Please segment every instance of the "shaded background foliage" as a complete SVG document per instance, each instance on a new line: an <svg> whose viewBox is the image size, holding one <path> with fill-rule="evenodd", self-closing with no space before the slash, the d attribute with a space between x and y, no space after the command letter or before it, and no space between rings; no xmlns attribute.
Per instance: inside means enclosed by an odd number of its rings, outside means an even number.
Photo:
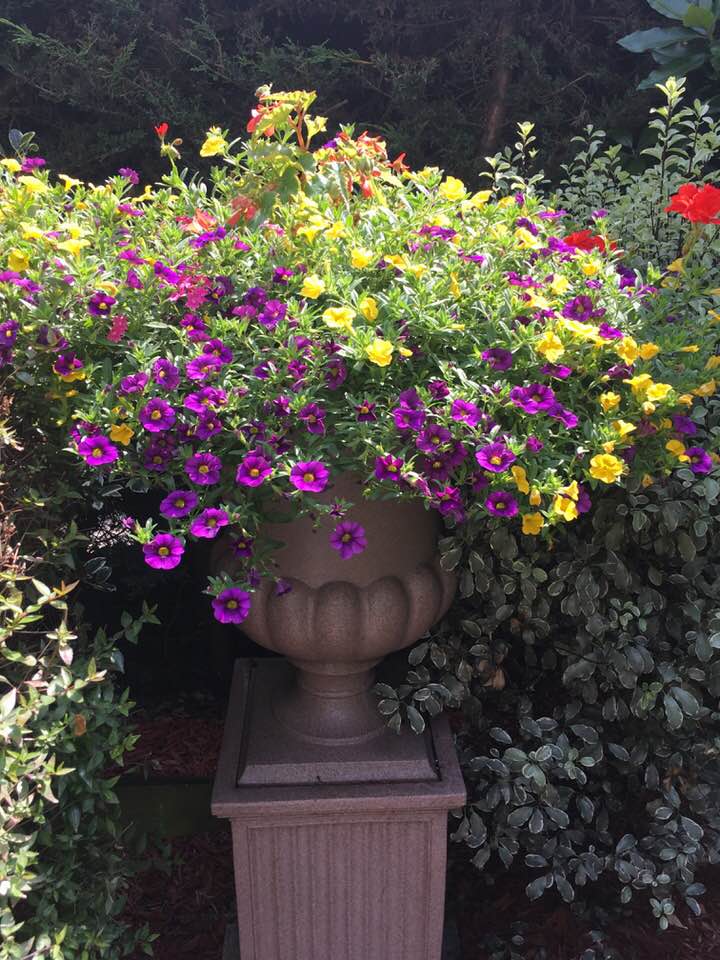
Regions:
<svg viewBox="0 0 720 960"><path fill-rule="evenodd" d="M437 164L473 182L483 158L511 138L516 120L534 119L552 167L570 137L589 122L608 126L627 140L646 111L644 96L627 97L644 72L644 60L616 46L617 39L631 31L665 21L641 0L431 0L373 0L361 5L331 0L266 0L234 4L224 0L89 0L81 5L69 0L0 0L0 127L37 130L42 153L57 168L72 170L75 175L103 177L114 167L130 162L150 177L161 172L151 131L154 124L167 119L174 134L184 138L194 165L201 136L212 122L241 133L258 85L271 81L278 88L319 89L319 112L329 114L330 126L352 120L388 137L391 153L406 151L411 165Z"/></svg>

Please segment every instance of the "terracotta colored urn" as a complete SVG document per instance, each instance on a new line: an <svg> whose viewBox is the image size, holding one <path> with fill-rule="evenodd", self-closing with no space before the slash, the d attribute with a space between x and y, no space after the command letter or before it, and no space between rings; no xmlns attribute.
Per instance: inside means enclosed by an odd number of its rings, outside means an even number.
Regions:
<svg viewBox="0 0 720 960"><path fill-rule="evenodd" d="M364 551L344 560L331 545L330 536L339 521L325 516L315 528L310 517L265 525L262 534L282 544L274 555L277 574L290 588L280 593L272 580L263 581L253 596L251 611L241 629L258 644L285 655L297 669L288 687L274 691L272 709L276 721L293 737L312 744L334 746L361 744L387 732L372 691L375 666L389 653L411 645L447 611L456 589L455 576L441 569L437 549L440 519L416 501L362 499L362 485L350 474L342 474L318 496L327 504L342 498L355 504L342 519L354 521L363 527L368 542ZM218 542L212 566L232 573L234 561L229 543Z"/></svg>

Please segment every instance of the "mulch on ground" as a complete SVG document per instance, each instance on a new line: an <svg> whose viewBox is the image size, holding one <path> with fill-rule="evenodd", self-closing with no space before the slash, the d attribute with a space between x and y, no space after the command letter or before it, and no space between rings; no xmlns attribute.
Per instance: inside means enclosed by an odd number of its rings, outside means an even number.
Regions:
<svg viewBox="0 0 720 960"><path fill-rule="evenodd" d="M234 890L229 826L223 822L213 829L172 839L169 873L155 866L149 854L149 868L133 882L125 915L132 924L147 924L159 935L153 947L156 960L220 960L225 927L234 914ZM577 910L548 895L535 903L528 901L523 890L528 878L511 873L490 886L464 859L464 851L451 845L448 905L457 919L462 945L462 960L492 960L494 949L488 938L490 933L505 940L522 936L523 944L515 940L519 954L523 949L528 960L576 960L593 944L588 932L588 921L578 915ZM702 901L704 913L699 919L682 910L678 915L680 925L660 934L647 903L638 903L620 915L611 914L606 929L605 946L614 948L623 960L720 960L720 870L707 870L700 879L709 889ZM190 716L181 712L168 716L140 715L137 724L141 737L128 762L128 768L145 770L151 777L184 780L213 777L222 733L222 721L215 715Z"/></svg>

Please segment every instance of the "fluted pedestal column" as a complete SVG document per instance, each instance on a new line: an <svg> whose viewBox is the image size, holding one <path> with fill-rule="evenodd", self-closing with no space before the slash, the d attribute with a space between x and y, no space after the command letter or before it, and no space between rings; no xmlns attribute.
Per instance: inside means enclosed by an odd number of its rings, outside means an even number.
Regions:
<svg viewBox="0 0 720 960"><path fill-rule="evenodd" d="M423 736L375 729L354 742L313 743L304 730L296 737L272 705L289 701L277 691L294 690L294 669L282 660L238 661L212 803L213 814L231 820L239 935L240 960L440 960L442 948L448 811L465 803L465 791L446 719L440 717ZM235 958L229 941L227 959Z"/></svg>

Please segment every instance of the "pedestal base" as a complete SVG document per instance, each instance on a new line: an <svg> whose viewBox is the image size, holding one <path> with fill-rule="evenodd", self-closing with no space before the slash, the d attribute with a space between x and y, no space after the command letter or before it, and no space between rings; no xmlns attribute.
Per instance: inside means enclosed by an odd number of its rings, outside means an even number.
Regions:
<svg viewBox="0 0 720 960"><path fill-rule="evenodd" d="M465 803L465 791L447 722L439 717L425 739L406 731L396 738L397 769L382 747L373 757L364 756L354 765L355 751L367 749L368 744L331 749L331 756L313 755L313 780L303 768L302 756L309 746L267 726L267 696L252 696L286 677L284 661L264 661L261 668L249 661L239 661L233 683L224 740L213 794L212 813L231 820L241 960L440 960L442 950L448 811ZM275 765L284 768L285 783L247 783L246 772L263 768L261 742ZM264 733L254 746L253 727L257 720ZM331 781L317 774L317 770L333 771ZM385 765L385 779L378 778L379 764Z"/></svg>

